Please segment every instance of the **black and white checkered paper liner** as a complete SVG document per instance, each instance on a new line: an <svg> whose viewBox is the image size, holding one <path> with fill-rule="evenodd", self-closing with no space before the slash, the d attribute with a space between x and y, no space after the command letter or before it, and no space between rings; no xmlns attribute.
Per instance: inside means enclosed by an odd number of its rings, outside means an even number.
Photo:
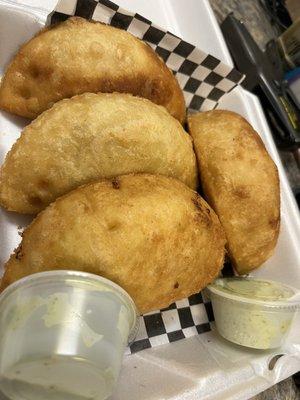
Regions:
<svg viewBox="0 0 300 400"><path fill-rule="evenodd" d="M70 16L79 16L101 22L126 30L135 36L148 43L153 49L165 62L175 75L183 91L187 108L191 110L202 111L206 111L214 109L222 96L230 91L239 83L243 80L243 75L232 67L225 64L213 56L208 54L153 23L139 14L133 13L121 8L116 4L108 0L60 0L54 12L50 15L48 19L50 23L56 23L65 20Z"/></svg>
<svg viewBox="0 0 300 400"><path fill-rule="evenodd" d="M70 16L78 16L102 22L128 31L137 37L147 42L159 55L176 76L184 93L187 108L191 110L202 111L210 110L215 108L219 99L226 93L232 90L243 79L243 75L231 67L224 64L216 58L198 49L193 45L165 30L140 15L125 10L108 0L60 0L56 8L48 17L48 23L52 24L66 20ZM211 330L210 322L214 320L211 303L200 293L172 304L168 308L143 315L140 319L140 327L135 340L127 349L127 354L197 335Z"/></svg>
<svg viewBox="0 0 300 400"><path fill-rule="evenodd" d="M159 311L154 311L143 315L140 319L140 325L139 330L134 342L127 349L126 354L134 353L145 349L187 338L206 332L211 330L210 324L214 319L211 303L204 298L201 293L199 293L178 301L172 304L167 308Z"/></svg>

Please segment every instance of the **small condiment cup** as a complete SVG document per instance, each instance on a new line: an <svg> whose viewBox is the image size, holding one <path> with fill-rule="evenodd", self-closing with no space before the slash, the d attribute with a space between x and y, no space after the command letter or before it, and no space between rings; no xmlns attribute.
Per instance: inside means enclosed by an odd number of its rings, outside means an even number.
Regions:
<svg viewBox="0 0 300 400"><path fill-rule="evenodd" d="M74 271L51 271L31 275L12 284L0 295L0 389L9 399L16 400L103 400L110 396L117 381L126 344L133 340L138 328L138 315L133 300L124 290L114 283L97 275Z"/></svg>
<svg viewBox="0 0 300 400"><path fill-rule="evenodd" d="M296 313L300 306L299 291L292 287L274 281L249 278L220 278L208 287L214 313L216 327L221 336L230 341L244 346L259 349L268 349L281 347L289 331Z"/></svg>

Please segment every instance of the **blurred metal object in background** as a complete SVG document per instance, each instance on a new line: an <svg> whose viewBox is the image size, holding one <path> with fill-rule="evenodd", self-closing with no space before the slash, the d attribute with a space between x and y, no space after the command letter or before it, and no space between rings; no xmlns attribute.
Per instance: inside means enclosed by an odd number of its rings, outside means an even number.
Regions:
<svg viewBox="0 0 300 400"><path fill-rule="evenodd" d="M300 147L300 112L290 96L284 81L284 68L278 51L276 46L272 49L271 54L265 53L260 49L243 23L234 17L233 12L226 17L221 26L222 31L232 56L237 67L242 73L246 74L246 78L242 84L246 89L258 95L271 125L273 128L274 138L278 147L295 151Z"/></svg>
<svg viewBox="0 0 300 400"><path fill-rule="evenodd" d="M280 35L277 41L282 57L285 59L289 67L289 69L293 69L300 66L300 16L299 19L296 21L286 30Z"/></svg>
<svg viewBox="0 0 300 400"><path fill-rule="evenodd" d="M287 29L292 23L291 17L290 16L286 8L286 1L284 0L260 0L260 3L262 7L269 16L273 25L276 25L279 31L279 34Z"/></svg>
<svg viewBox="0 0 300 400"><path fill-rule="evenodd" d="M299 18L300 18L300 1L298 0L286 0L285 4L288 11L292 20L295 21Z"/></svg>

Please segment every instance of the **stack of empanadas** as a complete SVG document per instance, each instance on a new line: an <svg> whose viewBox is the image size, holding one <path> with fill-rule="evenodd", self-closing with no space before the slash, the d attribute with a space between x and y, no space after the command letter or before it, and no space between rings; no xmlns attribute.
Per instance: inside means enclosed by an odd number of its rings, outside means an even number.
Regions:
<svg viewBox="0 0 300 400"><path fill-rule="evenodd" d="M89 22L80 18L71 18L65 22L43 30L21 48L8 67L0 87L0 108L15 114L36 119L27 126L7 156L0 173L0 204L7 209L23 213L40 213L25 231L20 245L7 263L1 285L2 289L17 279L36 272L62 268L88 271L109 278L129 292L142 313L164 307L177 300L197 292L215 279L223 266L226 238L228 251L238 272L244 273L259 266L271 253L276 243L279 226L279 186L276 168L259 137L245 120L233 113L218 111L197 114L189 117L189 129L194 140L196 159L191 138L180 125L186 120L183 94L173 74L150 47L127 32L98 23ZM204 194L212 208L194 191L197 187L197 158Z"/></svg>

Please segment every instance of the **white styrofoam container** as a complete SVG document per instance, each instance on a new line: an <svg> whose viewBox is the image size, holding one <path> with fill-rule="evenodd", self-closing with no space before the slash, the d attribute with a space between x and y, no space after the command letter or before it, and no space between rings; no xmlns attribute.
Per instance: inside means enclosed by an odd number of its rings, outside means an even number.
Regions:
<svg viewBox="0 0 300 400"><path fill-rule="evenodd" d="M125 357L119 384L112 400L195 400L200 398L208 400L247 399L283 379L300 370L300 318L299 316L286 343L283 348L269 351L258 351L239 347L224 340L214 331L166 345L150 349ZM279 170L281 185L281 205L282 221L279 239L274 256L252 275L267 277L290 284L300 289L300 221L299 212L258 99L241 88L237 88L221 100L219 107L235 111L243 115L260 134ZM228 64L233 65L220 30L207 0L115 0L123 7L141 14L207 52L212 54ZM8 1L0 0L0 74L2 74L6 64L19 46L44 25L47 14L55 7L56 0L20 0ZM19 241L18 227L27 225L31 218L0 210L0 269ZM0 118L0 162L1 162L27 121L1 111ZM272 370L268 369L270 360L278 354L283 354Z"/></svg>

